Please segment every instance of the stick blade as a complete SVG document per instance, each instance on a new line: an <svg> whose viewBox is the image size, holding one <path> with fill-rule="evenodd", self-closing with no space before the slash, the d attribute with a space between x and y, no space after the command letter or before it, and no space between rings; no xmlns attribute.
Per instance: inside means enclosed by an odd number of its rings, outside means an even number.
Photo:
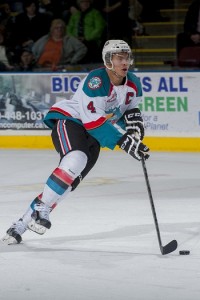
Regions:
<svg viewBox="0 0 200 300"><path fill-rule="evenodd" d="M176 240L172 240L171 242L161 248L161 251L162 255L165 255L170 253L176 250L178 246L178 244Z"/></svg>

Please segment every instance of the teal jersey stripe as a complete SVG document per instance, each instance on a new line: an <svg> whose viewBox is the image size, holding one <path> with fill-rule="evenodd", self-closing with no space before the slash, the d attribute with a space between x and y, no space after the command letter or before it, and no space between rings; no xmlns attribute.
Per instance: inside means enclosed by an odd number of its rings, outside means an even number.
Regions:
<svg viewBox="0 0 200 300"><path fill-rule="evenodd" d="M107 121L100 127L95 129L89 130L88 129L89 134L93 136L99 143L101 147L107 147L112 150L114 149L118 141L122 136L122 134L108 121Z"/></svg>
<svg viewBox="0 0 200 300"><path fill-rule="evenodd" d="M51 111L49 112L48 112L43 121L48 127L52 129L54 126L56 121L59 120L71 120L83 126L82 122L79 120L72 117L66 116L60 113Z"/></svg>

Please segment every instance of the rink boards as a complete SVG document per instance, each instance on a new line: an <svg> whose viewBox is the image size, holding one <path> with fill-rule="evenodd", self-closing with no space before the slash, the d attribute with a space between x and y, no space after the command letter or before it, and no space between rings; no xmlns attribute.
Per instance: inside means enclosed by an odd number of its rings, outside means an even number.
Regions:
<svg viewBox="0 0 200 300"><path fill-rule="evenodd" d="M199 93L200 72L191 72L186 71L182 72L134 72L140 79L143 90L143 101L140 105L140 109L142 113L146 130L145 143L149 146L152 151L200 151L200 116ZM70 99L77 88L80 82L88 73L65 73L5 73L0 74L0 148L19 148L42 149L49 149L53 148L50 136L50 130L47 129L42 121L44 116L53 104L62 99Z"/></svg>
<svg viewBox="0 0 200 300"><path fill-rule="evenodd" d="M188 151L195 152L200 151L200 138L193 137L189 138L177 137L145 137L144 141L149 147L153 151ZM15 135L11 135L9 136L0 136L0 148L8 148L15 149L19 148L26 149L54 149L51 139L50 135L31 135L27 136ZM119 150L117 146L115 150ZM106 150L108 148L102 148Z"/></svg>

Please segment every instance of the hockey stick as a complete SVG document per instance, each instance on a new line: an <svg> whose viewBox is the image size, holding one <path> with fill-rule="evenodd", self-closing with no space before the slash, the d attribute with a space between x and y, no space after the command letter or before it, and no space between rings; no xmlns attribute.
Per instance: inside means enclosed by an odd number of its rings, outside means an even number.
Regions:
<svg viewBox="0 0 200 300"><path fill-rule="evenodd" d="M166 245L164 247L162 244L160 232L157 218L155 208L153 199L151 189L149 180L146 166L145 161L144 155L142 155L142 160L141 160L144 173L145 181L146 181L147 189L151 206L152 211L155 225L158 239L160 250L163 256L164 255L165 255L175 251L178 245L176 240L173 240Z"/></svg>

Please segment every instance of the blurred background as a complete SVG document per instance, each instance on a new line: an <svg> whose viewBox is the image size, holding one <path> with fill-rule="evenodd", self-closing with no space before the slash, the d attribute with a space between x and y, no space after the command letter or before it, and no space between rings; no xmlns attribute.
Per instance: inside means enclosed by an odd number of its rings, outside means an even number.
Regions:
<svg viewBox="0 0 200 300"><path fill-rule="evenodd" d="M136 70L179 70L184 68L198 70L200 66L200 0L150 0L100 0L44 0L4 1L0 0L0 72L55 71L87 71L102 64L101 51L106 39L124 39L130 44L134 55L135 63L132 68Z"/></svg>

